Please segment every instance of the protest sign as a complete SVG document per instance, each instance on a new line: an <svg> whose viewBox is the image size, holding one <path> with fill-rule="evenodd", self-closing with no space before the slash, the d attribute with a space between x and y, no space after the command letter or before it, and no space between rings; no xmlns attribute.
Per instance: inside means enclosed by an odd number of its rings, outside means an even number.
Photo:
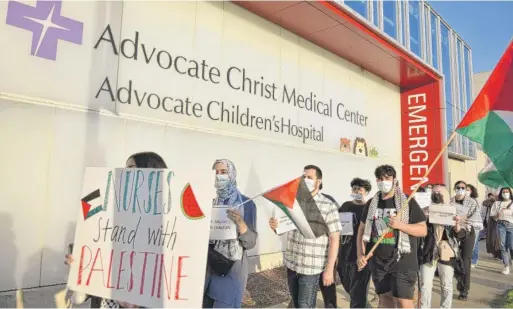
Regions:
<svg viewBox="0 0 513 309"><path fill-rule="evenodd" d="M431 205L431 193L421 192L417 192L416 194L415 192L414 198L421 208L423 208L427 207Z"/></svg>
<svg viewBox="0 0 513 309"><path fill-rule="evenodd" d="M176 173L170 170L160 169L125 169L87 168L84 177L81 202L76 202L79 209L73 253L74 261L71 265L67 286L72 290L82 292L87 294L153 308L199 308L202 304L209 235L210 217L213 181L206 179L190 183L186 173Z"/></svg>
<svg viewBox="0 0 513 309"><path fill-rule="evenodd" d="M455 206L445 205L433 205L429 207L429 222L433 224L449 225L454 226L455 222L454 218L456 215L457 211Z"/></svg>
<svg viewBox="0 0 513 309"><path fill-rule="evenodd" d="M210 240L230 240L237 239L237 233L236 224L232 220L228 218L227 211L230 207L223 205L215 206L212 208L210 230Z"/></svg>
<svg viewBox="0 0 513 309"><path fill-rule="evenodd" d="M278 219L278 226L276 229L276 234L281 235L290 231L297 229L297 228L287 215L283 212L282 211L278 211L278 215L276 210L273 210L273 217Z"/></svg>
<svg viewBox="0 0 513 309"><path fill-rule="evenodd" d="M339 212L339 217L342 228L340 234L341 235L343 235L352 236L354 232L353 229L353 213L349 212L341 212L340 214Z"/></svg>

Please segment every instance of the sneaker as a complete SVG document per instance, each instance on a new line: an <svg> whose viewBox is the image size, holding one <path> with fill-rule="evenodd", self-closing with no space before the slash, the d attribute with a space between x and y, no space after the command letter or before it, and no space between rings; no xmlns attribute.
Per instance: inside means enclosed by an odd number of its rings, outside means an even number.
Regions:
<svg viewBox="0 0 513 309"><path fill-rule="evenodd" d="M463 301L467 301L468 297L469 296L461 294L458 296L458 300Z"/></svg>
<svg viewBox="0 0 513 309"><path fill-rule="evenodd" d="M502 274L507 275L510 273L510 269L509 266L506 266L502 272Z"/></svg>
<svg viewBox="0 0 513 309"><path fill-rule="evenodd" d="M477 264L473 264L472 263L471 268L476 268Z"/></svg>

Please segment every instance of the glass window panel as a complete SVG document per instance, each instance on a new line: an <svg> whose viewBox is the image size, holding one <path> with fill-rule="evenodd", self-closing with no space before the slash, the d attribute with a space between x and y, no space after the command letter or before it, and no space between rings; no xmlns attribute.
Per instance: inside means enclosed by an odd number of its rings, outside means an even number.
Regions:
<svg viewBox="0 0 513 309"><path fill-rule="evenodd" d="M461 153L465 155L469 155L468 144L469 144L469 140L465 137L461 136L462 140L462 144ZM460 111L461 115L460 119L462 119L464 117L465 113L465 111Z"/></svg>
<svg viewBox="0 0 513 309"><path fill-rule="evenodd" d="M467 110L466 109L466 101L464 89L464 84L463 69L462 62L463 64L462 49L462 45L463 47L462 41L458 39L456 42L457 42L456 47L456 57L457 61L456 62L457 66L456 67L458 74L457 73L458 85L458 89L459 105L456 105L463 111Z"/></svg>
<svg viewBox="0 0 513 309"><path fill-rule="evenodd" d="M409 28L410 50L416 54L416 55L421 56L421 42L420 35L421 37L420 12L420 1L411 0L408 2L408 6L409 12L408 10L409 20Z"/></svg>
<svg viewBox="0 0 513 309"><path fill-rule="evenodd" d="M379 17L379 1L373 1L373 21L374 25L380 28Z"/></svg>
<svg viewBox="0 0 513 309"><path fill-rule="evenodd" d="M471 66L470 59L470 51L469 49L465 47L464 49L465 75L466 92L467 98L467 110L469 109L472 104L474 99L472 96L472 75L470 69L470 64Z"/></svg>
<svg viewBox="0 0 513 309"><path fill-rule="evenodd" d="M348 0L343 2L345 3L345 4L358 13L365 18L368 18L368 8L367 1L365 0Z"/></svg>
<svg viewBox="0 0 513 309"><path fill-rule="evenodd" d="M386 33L392 37L397 39L397 2L393 1L383 1L383 7L384 25L384 29L385 33Z"/></svg>
<svg viewBox="0 0 513 309"><path fill-rule="evenodd" d="M437 69L439 69L438 50L439 42L437 30L438 28L438 19L436 15L431 12L431 26L430 24L431 30L431 62L433 66Z"/></svg>
<svg viewBox="0 0 513 309"><path fill-rule="evenodd" d="M424 51L424 60L427 61L430 59L430 53L429 36L430 32L429 23L429 8L426 6L424 6L424 15L422 28L423 30L423 37L424 43L423 41Z"/></svg>
<svg viewBox="0 0 513 309"><path fill-rule="evenodd" d="M447 136L448 137L452 134L454 127L454 123L452 113L453 107L452 103L451 70L449 36L449 28L442 23L440 24L441 34L441 51L442 69L444 76L445 100L446 114ZM449 146L450 151L455 151L455 146L453 141Z"/></svg>

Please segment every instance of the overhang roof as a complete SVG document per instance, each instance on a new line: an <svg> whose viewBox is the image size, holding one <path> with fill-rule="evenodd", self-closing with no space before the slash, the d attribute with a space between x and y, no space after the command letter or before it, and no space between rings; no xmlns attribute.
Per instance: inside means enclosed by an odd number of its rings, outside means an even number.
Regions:
<svg viewBox="0 0 513 309"><path fill-rule="evenodd" d="M318 1L232 1L235 3L260 16L292 32L386 80L406 90L437 81L441 78L439 74L398 43L382 33L368 22L337 3L332 1L316 0Z"/></svg>

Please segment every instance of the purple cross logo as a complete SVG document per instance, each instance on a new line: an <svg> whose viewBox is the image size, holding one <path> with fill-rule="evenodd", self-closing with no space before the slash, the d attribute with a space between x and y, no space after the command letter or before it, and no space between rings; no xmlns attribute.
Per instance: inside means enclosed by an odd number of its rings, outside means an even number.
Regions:
<svg viewBox="0 0 513 309"><path fill-rule="evenodd" d="M30 6L16 1L9 1L8 6L6 24L28 30L33 33L32 38L31 55L51 60L56 60L58 40L62 40L81 45L83 32L83 23L61 16L62 0L53 1L38 0L35 7Z"/></svg>

